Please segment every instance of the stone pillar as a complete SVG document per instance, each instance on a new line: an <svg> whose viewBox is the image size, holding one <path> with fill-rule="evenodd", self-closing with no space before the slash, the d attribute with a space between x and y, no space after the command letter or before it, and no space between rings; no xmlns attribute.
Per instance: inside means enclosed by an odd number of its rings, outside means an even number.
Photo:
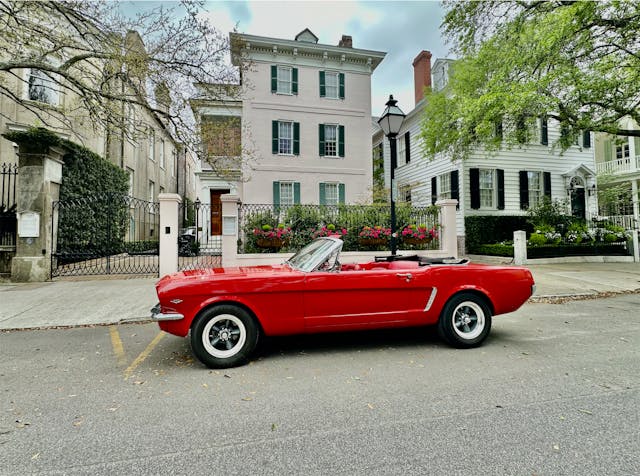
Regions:
<svg viewBox="0 0 640 476"><path fill-rule="evenodd" d="M457 225L456 208L458 201L454 199L438 200L435 204L441 208L440 215L441 222L440 237L440 248L447 256L458 257L457 234Z"/></svg>
<svg viewBox="0 0 640 476"><path fill-rule="evenodd" d="M56 147L25 143L20 143L18 153L18 162L19 170L17 184L17 229L16 254L12 261L11 272L12 280L20 282L41 282L51 279L51 254L56 242L53 235L54 221L53 203L59 199L60 185L62 181L62 172L64 149Z"/></svg>
<svg viewBox="0 0 640 476"><path fill-rule="evenodd" d="M515 231L513 236L514 258L514 265L522 265L526 264L527 260L527 248L526 231Z"/></svg>
<svg viewBox="0 0 640 476"><path fill-rule="evenodd" d="M176 194L164 193L158 195L160 219L159 244L159 275L160 277L177 272L178 266L178 244L179 222L179 205L181 202L181 197Z"/></svg>
<svg viewBox="0 0 640 476"><path fill-rule="evenodd" d="M240 200L238 195L226 194L221 196L222 210L222 266L233 266L237 265L237 251L239 234L238 223L238 207Z"/></svg>

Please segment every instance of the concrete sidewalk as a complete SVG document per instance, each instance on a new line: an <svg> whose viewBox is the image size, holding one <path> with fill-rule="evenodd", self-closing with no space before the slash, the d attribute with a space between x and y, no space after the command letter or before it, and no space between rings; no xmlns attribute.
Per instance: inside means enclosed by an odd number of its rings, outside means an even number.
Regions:
<svg viewBox="0 0 640 476"><path fill-rule="evenodd" d="M157 301L154 284L158 280L151 278L61 281L43 283L11 284L0 283L0 330L96 325L149 320L150 309ZM569 298L592 297L623 292L640 292L640 263L564 263L530 265L538 289L532 301L553 298Z"/></svg>

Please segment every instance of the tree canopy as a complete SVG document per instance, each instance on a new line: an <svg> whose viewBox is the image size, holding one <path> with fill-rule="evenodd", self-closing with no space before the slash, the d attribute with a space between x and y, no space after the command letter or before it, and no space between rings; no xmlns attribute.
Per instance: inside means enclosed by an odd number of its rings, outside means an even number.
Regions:
<svg viewBox="0 0 640 476"><path fill-rule="evenodd" d="M69 0L44 2L0 0L0 96L15 102L20 107L32 112L42 125L49 127L58 122L73 130L73 120L79 116L88 117L96 129L131 133L131 108L140 108L160 119L180 141L195 144L198 140L188 102L193 93L194 83L221 83L237 80L237 74L226 61L229 44L228 36L219 33L201 14L205 2L184 0L170 8L161 2L155 7L146 6L135 14L124 15L120 3L108 1ZM61 107L54 107L25 96L21 91L30 86L24 70L37 70L43 86L63 91L69 100Z"/></svg>
<svg viewBox="0 0 640 476"><path fill-rule="evenodd" d="M442 29L458 58L453 64L448 85L444 90L428 93L422 132L426 154L430 156L440 153L448 153L454 158L464 158L478 145L489 151L524 143L541 116L559 121L563 132L555 146L564 149L571 145L575 136L581 131L599 131L619 135L640 136L640 131L628 126L631 119L640 125L640 3L621 1L539 1L529 0L511 1L494 0L490 1L445 1L446 12Z"/></svg>

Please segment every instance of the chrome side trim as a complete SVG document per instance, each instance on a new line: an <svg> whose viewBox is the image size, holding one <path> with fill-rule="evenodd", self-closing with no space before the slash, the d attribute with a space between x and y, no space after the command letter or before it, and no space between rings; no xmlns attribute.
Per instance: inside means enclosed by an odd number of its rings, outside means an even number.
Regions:
<svg viewBox="0 0 640 476"><path fill-rule="evenodd" d="M437 294L437 289L438 288L434 287L426 305L424 312L425 312L429 311L432 306L434 301Z"/></svg>
<svg viewBox="0 0 640 476"><path fill-rule="evenodd" d="M155 321L165 321L180 320L184 318L184 315L177 313L162 313L160 305L159 303L151 309L151 319Z"/></svg>

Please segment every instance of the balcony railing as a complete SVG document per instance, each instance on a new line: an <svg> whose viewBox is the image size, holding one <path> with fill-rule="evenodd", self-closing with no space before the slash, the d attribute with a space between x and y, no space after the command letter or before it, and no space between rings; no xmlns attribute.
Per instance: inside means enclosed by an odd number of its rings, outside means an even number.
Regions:
<svg viewBox="0 0 640 476"><path fill-rule="evenodd" d="M605 174L616 175L640 172L640 155L635 157L629 157L598 163L596 165L596 172L599 174Z"/></svg>

